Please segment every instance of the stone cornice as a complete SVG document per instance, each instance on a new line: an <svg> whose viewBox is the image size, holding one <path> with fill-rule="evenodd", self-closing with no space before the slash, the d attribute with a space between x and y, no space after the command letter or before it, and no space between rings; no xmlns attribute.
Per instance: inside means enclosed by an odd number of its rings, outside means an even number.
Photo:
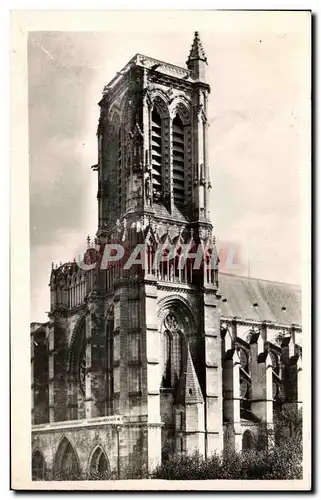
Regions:
<svg viewBox="0 0 321 500"><path fill-rule="evenodd" d="M182 283L181 284L177 283L166 282L158 281L157 284L157 289L160 290L170 291L177 292L181 292L179 293L185 292L189 293L198 294L200 293L200 290L192 285L189 285Z"/></svg>
<svg viewBox="0 0 321 500"><path fill-rule="evenodd" d="M112 416L97 417L89 419L55 422L44 424L32 425L32 432L35 433L39 432L39 433L56 431L63 430L65 431L69 429L72 430L81 428L85 428L101 426L108 426L121 425L123 421L123 417L119 415L110 415Z"/></svg>
<svg viewBox="0 0 321 500"><path fill-rule="evenodd" d="M265 326L270 328L284 330L301 332L302 330L301 325L292 324L288 324L274 323L269 321L263 320L242 319L237 317L232 318L230 317L221 316L221 321L230 325L234 325L247 326L251 328L259 326Z"/></svg>

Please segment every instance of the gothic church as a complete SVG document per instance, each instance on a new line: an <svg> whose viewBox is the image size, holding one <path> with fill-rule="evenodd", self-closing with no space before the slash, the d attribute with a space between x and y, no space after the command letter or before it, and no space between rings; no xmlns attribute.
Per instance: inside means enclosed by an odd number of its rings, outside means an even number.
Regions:
<svg viewBox="0 0 321 500"><path fill-rule="evenodd" d="M32 479L103 479L141 476L171 455L198 452L206 457L229 446L238 451L255 445L259 420L263 420L273 428L275 411L282 404L298 408L301 403L301 308L300 288L292 285L219 273L213 228L209 214L209 201L211 186L208 152L208 102L210 90L206 77L207 59L197 31L185 67L180 67L139 54L135 55L105 88L100 103L100 117L98 127L98 163L93 168L98 174L98 224L95 243L101 248L116 242L126 247L126 254L142 243L146 248L144 266L136 264L126 269L122 259L105 268L98 265L87 271L73 261L52 268L50 280L51 307L48 323L31 323L32 421ZM195 269L189 260L184 267L177 265L179 257L153 265L156 247L164 245L202 245L210 251L211 265L205 257L199 269Z"/></svg>

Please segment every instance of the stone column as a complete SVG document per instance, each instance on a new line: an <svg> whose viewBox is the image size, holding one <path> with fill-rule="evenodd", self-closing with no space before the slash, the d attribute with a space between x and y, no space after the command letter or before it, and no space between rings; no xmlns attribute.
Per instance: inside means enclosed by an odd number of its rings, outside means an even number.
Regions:
<svg viewBox="0 0 321 500"><path fill-rule="evenodd" d="M256 416L268 424L268 426L273 425L273 414L272 371L273 373L272 362L268 350L263 350L263 339L261 334L254 334L250 343L251 356L250 357L250 368L252 383L252 393L251 410Z"/></svg>
<svg viewBox="0 0 321 500"><path fill-rule="evenodd" d="M148 424L147 435L147 439L148 469L151 470L161 463L161 447L162 449L161 436L160 399L160 381L161 377L160 370L160 358L161 348L160 335L157 322L157 289L155 281L146 282L144 287L143 310L144 323L146 326L144 330L142 349L143 373L143 392L144 396L143 400L147 401L147 420Z"/></svg>
<svg viewBox="0 0 321 500"><path fill-rule="evenodd" d="M205 420L204 403L199 403L195 404L186 404L185 408L186 420L186 426L185 430L186 434L186 450L190 453L197 451L201 456L205 456L205 426L204 428Z"/></svg>
<svg viewBox="0 0 321 500"><path fill-rule="evenodd" d="M157 323L157 290L155 282L144 282L132 279L120 285L114 298L114 318L115 322L114 341L114 397L115 403L118 407L118 413L124 416L126 423L127 457L129 464L139 460L139 466L153 470L161 461L161 432L160 409L160 397L159 393L160 377L159 371L160 341Z"/></svg>
<svg viewBox="0 0 321 500"><path fill-rule="evenodd" d="M129 390L128 369L128 331L129 319L128 282L121 285L117 290L115 298L115 320L114 343L114 373L115 389L118 389L119 394L118 399L118 413L122 415L127 415L129 410L129 399L128 394ZM117 400L116 402L116 409L117 407Z"/></svg>
<svg viewBox="0 0 321 500"><path fill-rule="evenodd" d="M106 403L105 385L106 379L106 358L100 354L105 350L105 333L104 310L102 297L98 293L94 292L88 298L88 313L86 317L86 418L91 418L104 415Z"/></svg>
<svg viewBox="0 0 321 500"><path fill-rule="evenodd" d="M221 347L220 324L220 314L219 301L218 297L213 290L209 290L204 293L204 326L205 348L205 390L206 394L205 407L206 456L210 457L213 452L223 449L223 411L222 388L222 370Z"/></svg>
<svg viewBox="0 0 321 500"><path fill-rule="evenodd" d="M49 422L65 421L68 417L67 404L67 354L68 350L67 341L67 322L63 312L56 312L50 314L50 322L48 328L48 376L49 408Z"/></svg>
<svg viewBox="0 0 321 500"><path fill-rule="evenodd" d="M230 427L229 440L229 444L233 450L240 451L242 447L241 418L240 413L240 361L237 349L233 348L227 352L224 359L223 380L223 390L224 412L224 416L228 421Z"/></svg>
<svg viewBox="0 0 321 500"><path fill-rule="evenodd" d="M282 359L284 368L282 375L285 397L285 401L284 405L289 409L297 410L301 406L302 400L302 369L301 356L299 352L296 352L295 343L295 331L293 328L289 336L284 338L281 345Z"/></svg>
<svg viewBox="0 0 321 500"><path fill-rule="evenodd" d="M48 338L48 357L49 381L48 379L49 385L49 422L51 423L55 421L55 415L54 392L54 325L52 321L50 321L48 331L49 329Z"/></svg>

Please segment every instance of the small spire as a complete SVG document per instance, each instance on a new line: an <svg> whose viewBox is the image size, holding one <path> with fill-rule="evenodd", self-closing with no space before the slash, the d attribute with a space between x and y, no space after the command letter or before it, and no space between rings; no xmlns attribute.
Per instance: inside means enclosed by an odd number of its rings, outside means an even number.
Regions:
<svg viewBox="0 0 321 500"><path fill-rule="evenodd" d="M91 240L90 241L90 237L88 234L87 239L87 248L90 248Z"/></svg>
<svg viewBox="0 0 321 500"><path fill-rule="evenodd" d="M194 38L190 52L187 63L188 66L190 62L192 60L201 60L206 62L207 64L207 58L199 36L199 33L196 31L194 35Z"/></svg>

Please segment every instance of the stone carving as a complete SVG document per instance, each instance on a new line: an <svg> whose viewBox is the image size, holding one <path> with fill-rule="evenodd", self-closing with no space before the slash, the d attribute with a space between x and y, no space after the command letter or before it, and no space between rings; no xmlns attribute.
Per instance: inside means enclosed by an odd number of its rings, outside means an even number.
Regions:
<svg viewBox="0 0 321 500"><path fill-rule="evenodd" d="M131 163L132 171L137 172L141 171L143 167L143 135L137 122L133 131L129 133L130 141L130 150L131 150L129 163Z"/></svg>
<svg viewBox="0 0 321 500"><path fill-rule="evenodd" d="M178 322L176 317L173 313L169 313L165 319L164 323L165 323L166 328L172 332L176 332L178 329Z"/></svg>
<svg viewBox="0 0 321 500"><path fill-rule="evenodd" d="M150 206L152 202L152 185L151 181L150 174L151 173L147 172L145 174L145 200L147 205Z"/></svg>
<svg viewBox="0 0 321 500"><path fill-rule="evenodd" d="M167 63L151 58L138 54L137 56L136 63L142 65L146 68L151 69L155 71L165 73L169 75L177 76L185 78L190 78L191 73L189 70Z"/></svg>

